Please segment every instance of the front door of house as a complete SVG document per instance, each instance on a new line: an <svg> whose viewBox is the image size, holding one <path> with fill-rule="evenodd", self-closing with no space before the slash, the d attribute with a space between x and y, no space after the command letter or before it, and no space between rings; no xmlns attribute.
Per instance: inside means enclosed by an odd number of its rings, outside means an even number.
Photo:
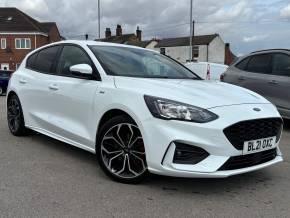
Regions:
<svg viewBox="0 0 290 218"><path fill-rule="evenodd" d="M9 70L9 64L7 63L1 63L1 68L0 69L3 70Z"/></svg>

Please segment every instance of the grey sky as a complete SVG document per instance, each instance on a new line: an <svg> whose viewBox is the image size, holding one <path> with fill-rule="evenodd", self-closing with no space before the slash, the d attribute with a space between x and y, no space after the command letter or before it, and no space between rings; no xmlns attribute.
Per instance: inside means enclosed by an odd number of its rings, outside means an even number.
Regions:
<svg viewBox="0 0 290 218"><path fill-rule="evenodd" d="M290 48L290 1L282 0L194 0L194 18L196 22L195 34L208 34L219 33L226 42L230 42L233 50L237 54L244 54L258 49L275 48ZM102 36L106 27L111 27L113 34L117 23L122 25L124 33L134 32L139 25L143 31L143 35L146 40L152 37L171 37L184 36L189 34L189 0L101 0L101 32ZM0 0L0 6L6 6L17 7L40 21L56 21L62 34L67 37L79 38L86 33L89 33L91 38L97 37L97 0Z"/></svg>

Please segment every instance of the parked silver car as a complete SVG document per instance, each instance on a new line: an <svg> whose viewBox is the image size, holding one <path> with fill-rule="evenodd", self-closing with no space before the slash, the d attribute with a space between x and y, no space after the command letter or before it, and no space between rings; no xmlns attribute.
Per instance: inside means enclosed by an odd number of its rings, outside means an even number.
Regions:
<svg viewBox="0 0 290 218"><path fill-rule="evenodd" d="M228 69L225 73L221 75L221 81L247 88L260 94L276 105L279 111L284 118L290 119L290 50L278 49L272 50L265 50L252 53L239 59L231 66Z"/></svg>

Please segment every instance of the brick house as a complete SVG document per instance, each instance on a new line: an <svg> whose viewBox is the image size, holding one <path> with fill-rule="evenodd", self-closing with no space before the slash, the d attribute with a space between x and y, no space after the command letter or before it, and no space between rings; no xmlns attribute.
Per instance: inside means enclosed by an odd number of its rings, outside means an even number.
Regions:
<svg viewBox="0 0 290 218"><path fill-rule="evenodd" d="M141 42L142 40L142 31L137 26L136 34L134 33L127 34L123 34L123 31L121 25L118 24L116 28L116 35L112 35L111 33L111 29L110 28L106 28L105 34L105 38L99 40L98 38L96 41L109 42L113 43L126 44L129 42Z"/></svg>
<svg viewBox="0 0 290 218"><path fill-rule="evenodd" d="M10 70L15 71L21 62L28 53L33 50L43 45L62 40L57 26L55 22L39 22L34 19L16 8L0 8L0 70Z"/></svg>

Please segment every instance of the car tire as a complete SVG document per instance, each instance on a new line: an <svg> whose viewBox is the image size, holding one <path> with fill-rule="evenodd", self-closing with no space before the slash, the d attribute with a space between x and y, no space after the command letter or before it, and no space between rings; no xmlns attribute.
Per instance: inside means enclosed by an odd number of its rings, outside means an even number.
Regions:
<svg viewBox="0 0 290 218"><path fill-rule="evenodd" d="M96 150L96 154L100 165L103 170L108 176L114 180L122 183L133 184L140 183L148 174L146 159L145 149L143 139L140 131L137 125L131 118L127 116L122 115L113 118L105 123L100 129L97 139Z"/></svg>
<svg viewBox="0 0 290 218"><path fill-rule="evenodd" d="M19 98L15 95L12 95L12 96L8 98L7 105L7 120L9 129L11 133L15 136L25 136L29 134L30 132L30 130L25 127L25 125L23 113L21 105Z"/></svg>
<svg viewBox="0 0 290 218"><path fill-rule="evenodd" d="M0 96L2 96L4 92L2 87L0 85Z"/></svg>

